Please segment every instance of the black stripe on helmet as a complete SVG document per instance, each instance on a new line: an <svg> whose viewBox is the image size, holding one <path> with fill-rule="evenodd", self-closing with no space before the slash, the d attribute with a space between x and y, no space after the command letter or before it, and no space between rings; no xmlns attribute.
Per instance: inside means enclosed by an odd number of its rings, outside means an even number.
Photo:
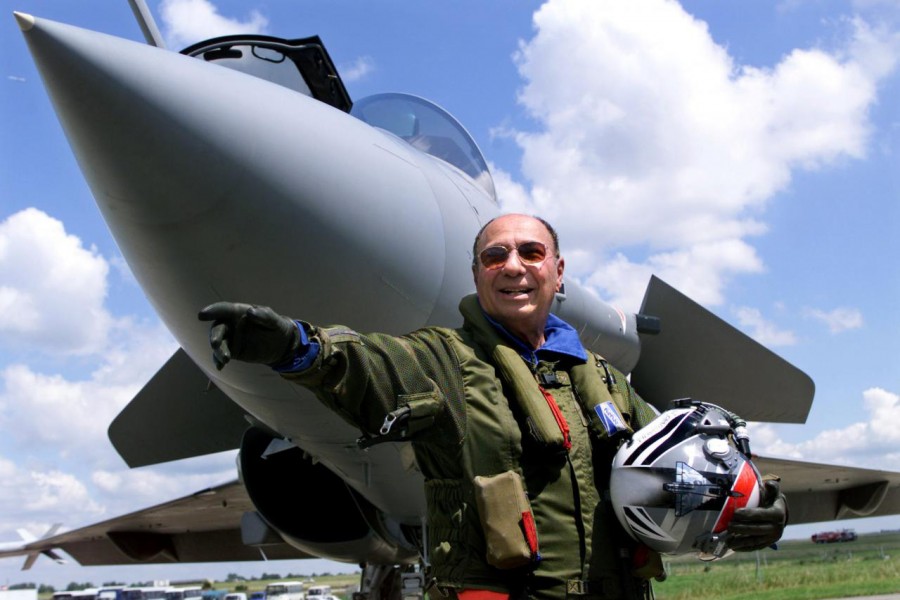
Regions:
<svg viewBox="0 0 900 600"><path fill-rule="evenodd" d="M622 466L630 466L634 464L640 454L649 448L658 441L676 434L693 432L694 426L693 422L685 423L694 412L688 412L680 418L674 419L668 423L658 432L650 436L633 451L624 462ZM657 448L651 456L641 462L639 466L645 466L649 464L664 451ZM685 425L684 429L681 425Z"/></svg>

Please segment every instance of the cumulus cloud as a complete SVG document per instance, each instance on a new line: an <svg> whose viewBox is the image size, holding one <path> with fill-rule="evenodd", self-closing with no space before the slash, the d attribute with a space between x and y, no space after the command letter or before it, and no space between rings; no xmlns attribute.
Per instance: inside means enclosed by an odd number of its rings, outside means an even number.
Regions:
<svg viewBox="0 0 900 600"><path fill-rule="evenodd" d="M751 438L754 443L754 450L761 454L814 462L841 464L894 471L900 459L900 430L895 426L900 418L900 395L882 388L875 387L865 390L862 395L863 420L849 424L842 428L823 431L810 440L797 443L792 443L781 440L772 425L756 424L751 425Z"/></svg>
<svg viewBox="0 0 900 600"><path fill-rule="evenodd" d="M0 473L6 485L0 487L0 533L3 539L17 538L16 529L24 528L36 536L41 535L54 523L63 523L62 531L79 527L109 516L123 514L171 500L235 478L234 451L188 461L189 467L168 465L141 469L96 470L83 475L58 468L43 469L17 466L13 461L0 456Z"/></svg>
<svg viewBox="0 0 900 600"><path fill-rule="evenodd" d="M140 323L131 318L114 318L105 306L108 285L109 263L93 248L86 248L78 238L66 232L62 223L37 209L31 208L15 213L0 223L0 345L7 351L7 363L0 368L0 429L23 450L52 454L58 458L80 453L94 460L109 450L108 445L96 443L106 440L105 427L177 347L167 330L157 322ZM70 364L90 373L87 378L72 379L58 373L44 373L30 366L27 359L39 356L45 369L53 365L52 357L70 356Z"/></svg>
<svg viewBox="0 0 900 600"><path fill-rule="evenodd" d="M178 347L167 329L156 320L146 322L130 316L114 317L106 307L110 264L124 275L128 267L117 258L111 262L67 232L61 222L34 208L17 212L0 222L0 349L4 358L0 368L0 450L0 539L17 539L16 529L23 527L36 535L43 534L53 522L63 522L67 528L82 526L110 514L122 514L232 479L236 475L233 453L138 470L127 470L108 440L106 429L112 420ZM66 366L62 371L53 370L60 363Z"/></svg>
<svg viewBox="0 0 900 600"><path fill-rule="evenodd" d="M78 238L66 232L61 222L33 207L13 214L0 223L0 340L0 344L41 350L48 353L84 355L101 351L115 322L104 306L107 292L108 262L93 248L85 248Z"/></svg>
<svg viewBox="0 0 900 600"><path fill-rule="evenodd" d="M375 66L374 61L371 57L367 56L357 58L353 63L343 65L337 69L343 81L348 82L354 82L362 79L374 70Z"/></svg>
<svg viewBox="0 0 900 600"><path fill-rule="evenodd" d="M148 468L134 469L99 469L92 471L87 479L93 494L114 514L120 514L165 502L191 494L203 489L235 479L237 475L234 458L237 451L230 451L224 453L192 459L179 464L173 463Z"/></svg>
<svg viewBox="0 0 900 600"><path fill-rule="evenodd" d="M79 457L87 462L106 461L114 458L105 430L112 420L177 348L168 331L158 324L140 326L129 324L126 335L117 343L110 346L103 358L86 379L71 380L59 374L44 374L22 363L9 364L0 370L0 426L21 450L55 454L58 458Z"/></svg>
<svg viewBox="0 0 900 600"><path fill-rule="evenodd" d="M723 301L723 292L720 286L711 284L722 270L734 273L762 272L763 268L762 262L749 244L739 239L721 239L649 256L642 262L633 262L624 253L619 252L591 266L592 271L585 281L597 289L606 289L605 297L614 304L637 311L651 275L655 274L668 283L676 282L679 290L701 304L716 305ZM596 253L589 251L583 251L569 262L576 265L576 270L587 261L596 261Z"/></svg>
<svg viewBox="0 0 900 600"><path fill-rule="evenodd" d="M207 0L165 0L159 5L167 46L178 49L209 38L234 34L255 34L264 33L268 24L267 17L254 9L245 20L228 18L219 13L217 7Z"/></svg>
<svg viewBox="0 0 900 600"><path fill-rule="evenodd" d="M806 317L815 319L824 323L832 334L840 333L852 329L857 329L863 326L863 317L861 313L858 309L841 307L828 311L818 309L807 309L803 312Z"/></svg>
<svg viewBox="0 0 900 600"><path fill-rule="evenodd" d="M53 522L58 522L61 515L66 515L70 520L75 519L85 521L96 519L104 513L104 507L91 498L86 487L73 475L57 469L39 470L18 467L10 460L0 457L0 473L5 483L0 488L0 530L14 531L22 526L35 535L43 534Z"/></svg>
<svg viewBox="0 0 900 600"><path fill-rule="evenodd" d="M121 279L121 280L137 286L138 284L136 278L122 255L115 255L109 261L111 266Z"/></svg>
<svg viewBox="0 0 900 600"><path fill-rule="evenodd" d="M530 196L527 188L517 181L507 172L497 166L493 163L489 162L489 168L491 172L494 183L497 196L506 211L510 212L527 213L532 211Z"/></svg>
<svg viewBox="0 0 900 600"><path fill-rule="evenodd" d="M754 339L761 344L768 347L788 346L796 344L797 340L796 336L792 331L780 329L772 322L764 318L761 312L757 309L749 307L737 307L734 312L740 326Z"/></svg>
<svg viewBox="0 0 900 600"><path fill-rule="evenodd" d="M773 66L741 65L713 40L705 23L689 15L673 0L548 1L534 16L535 36L521 43L515 61L525 82L518 100L538 124L537 130L513 132L523 152L522 171L528 181L527 200L519 193L504 197L505 207L541 214L558 223L569 248L581 251L582 260L568 260L569 271L629 308L638 306L648 273L666 269L670 284L699 290L707 303L721 303L723 287L734 274L761 271L763 263L748 240L767 231L761 216L769 199L788 185L795 169L813 169L865 155L870 133L868 111L876 100L877 82L896 67L898 43L896 35L855 18L844 23L848 35L835 50L795 49Z"/></svg>

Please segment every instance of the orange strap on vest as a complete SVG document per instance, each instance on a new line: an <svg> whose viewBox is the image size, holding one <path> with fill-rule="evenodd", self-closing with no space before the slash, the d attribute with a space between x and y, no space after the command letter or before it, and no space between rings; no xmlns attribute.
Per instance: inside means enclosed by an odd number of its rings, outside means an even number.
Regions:
<svg viewBox="0 0 900 600"><path fill-rule="evenodd" d="M571 449L571 445L569 429L568 425L559 407L550 393L546 389L539 385L540 390L547 402L558 425L563 437L563 448L567 451Z"/></svg>
<svg viewBox="0 0 900 600"><path fill-rule="evenodd" d="M459 600L509 600L510 596L508 593L499 592L487 590L473 589L466 589L462 590L458 590L456 594Z"/></svg>

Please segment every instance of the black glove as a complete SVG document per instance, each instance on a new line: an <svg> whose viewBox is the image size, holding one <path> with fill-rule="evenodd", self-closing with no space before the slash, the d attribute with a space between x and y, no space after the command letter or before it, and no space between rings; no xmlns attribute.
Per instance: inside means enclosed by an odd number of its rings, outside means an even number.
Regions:
<svg viewBox="0 0 900 600"><path fill-rule="evenodd" d="M735 511L727 529L728 533L727 544L729 548L735 551L748 551L759 550L772 545L781 538L788 519L788 511L785 497L780 491L780 486L777 480L765 480L760 506L756 508L742 508Z"/></svg>
<svg viewBox="0 0 900 600"><path fill-rule="evenodd" d="M220 370L232 359L275 366L292 360L300 346L301 338L297 324L292 320L275 312L271 308L222 301L212 304L200 311L198 318L202 321L213 321L210 331L209 338L216 367Z"/></svg>

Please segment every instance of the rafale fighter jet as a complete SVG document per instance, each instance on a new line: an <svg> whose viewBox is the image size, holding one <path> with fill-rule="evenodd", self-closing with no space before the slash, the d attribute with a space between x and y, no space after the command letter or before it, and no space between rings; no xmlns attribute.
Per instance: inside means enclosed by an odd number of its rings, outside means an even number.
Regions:
<svg viewBox="0 0 900 600"><path fill-rule="evenodd" d="M370 598L397 597L400 577L428 559L422 554L425 511L422 479L407 441L360 447L360 433L301 389L261 366L236 362L220 373L211 362L207 324L197 321L197 310L222 298L250 301L317 323L343 323L358 330L403 333L427 325L458 325L458 299L473 290L471 244L477 229L500 211L487 163L467 131L441 107L416 96L386 93L352 102L319 38L285 40L262 36L230 36L208 40L178 53L18 13L19 23L66 134L106 222L147 297L181 347L111 424L108 435L125 461L133 468L240 447L238 480L168 503L28 544L28 552L60 548L84 565L319 557L364 565L362 588ZM650 281L640 315L623 313L569 280L553 310L577 328L585 344L628 373L641 396L663 410L671 399L688 396L724 406L752 421L803 423L813 400L813 382L804 374L655 277ZM900 513L900 474L759 458L759 469L782 474L793 523ZM159 38L151 21L142 21L148 42Z"/></svg>

